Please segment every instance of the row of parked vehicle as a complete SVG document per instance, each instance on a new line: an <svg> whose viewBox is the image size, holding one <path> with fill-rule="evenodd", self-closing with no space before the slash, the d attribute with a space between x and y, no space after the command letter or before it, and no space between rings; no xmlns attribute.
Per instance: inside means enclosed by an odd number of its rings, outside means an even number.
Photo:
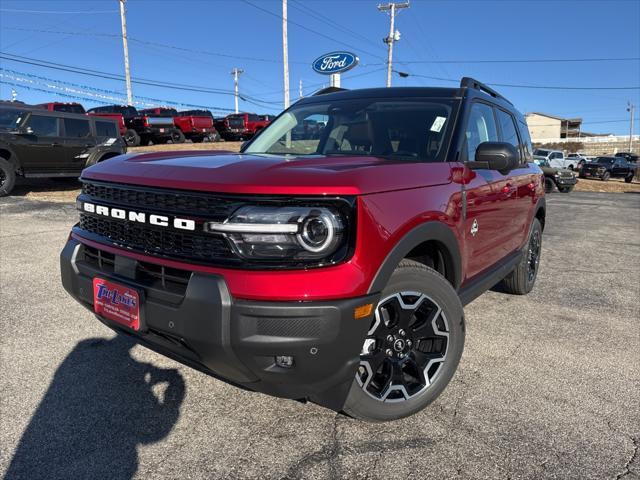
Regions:
<svg viewBox="0 0 640 480"><path fill-rule="evenodd" d="M120 134L129 146L135 146L152 144L181 143L190 140L195 143L207 141L213 142L222 140L246 140L251 138L274 118L270 115L259 115L251 113L239 113L216 119L209 110L196 110L178 111L174 108L160 107L139 110L132 106L124 105L106 105L85 110L81 103L51 102L35 106L52 111L81 114L110 118L117 121Z"/></svg>
<svg viewBox="0 0 640 480"><path fill-rule="evenodd" d="M549 183L553 179L557 187L561 192L570 191L573 187L569 185L572 181L570 177L574 178L573 185L577 184L576 171L580 178L596 178L606 182L611 178L622 178L629 184L638 173L638 155L631 152L619 152L613 155L595 156L588 156L582 153L571 153L565 156L564 152L558 150L536 149L534 153L534 160L542 167L548 182L547 188L552 190L553 184ZM558 184L557 179L565 179L568 184Z"/></svg>
<svg viewBox="0 0 640 480"><path fill-rule="evenodd" d="M36 105L28 105L21 102L0 102L0 197L9 194L13 188L17 177L78 177L81 171L86 167L126 152L127 146L168 143L181 143L188 139L195 142L226 140L245 140L251 138L272 120L273 116L239 113L216 120L208 110L194 110L179 112L171 108L158 108L139 110L131 106L102 106L85 111L81 104L54 102Z"/></svg>

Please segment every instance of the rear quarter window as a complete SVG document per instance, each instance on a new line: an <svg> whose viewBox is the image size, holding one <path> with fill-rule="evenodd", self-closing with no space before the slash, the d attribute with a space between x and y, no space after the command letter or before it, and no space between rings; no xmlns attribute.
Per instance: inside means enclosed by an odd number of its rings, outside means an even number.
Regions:
<svg viewBox="0 0 640 480"><path fill-rule="evenodd" d="M89 120L74 119L66 118L63 120L65 128L65 136L75 138L83 138L91 136Z"/></svg>
<svg viewBox="0 0 640 480"><path fill-rule="evenodd" d="M96 132L96 136L99 137L117 138L119 136L119 132L117 127L114 122L96 121L95 124Z"/></svg>

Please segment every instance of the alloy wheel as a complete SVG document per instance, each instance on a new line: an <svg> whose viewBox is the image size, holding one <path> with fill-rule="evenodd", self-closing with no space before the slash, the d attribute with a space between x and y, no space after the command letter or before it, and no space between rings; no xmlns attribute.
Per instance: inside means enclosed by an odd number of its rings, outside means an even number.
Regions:
<svg viewBox="0 0 640 480"><path fill-rule="evenodd" d="M380 301L375 312L374 321L367 335L361 352L360 363L356 376L356 380L365 393L377 400L384 402L399 402L406 401L422 393L433 383L445 362L449 343L449 329L446 317L440 306L424 293L409 291L394 294Z"/></svg>
<svg viewBox="0 0 640 480"><path fill-rule="evenodd" d="M533 281L536 275L540 260L541 244L540 232L536 230L533 234L530 240L529 244L527 260L527 273L529 282Z"/></svg>

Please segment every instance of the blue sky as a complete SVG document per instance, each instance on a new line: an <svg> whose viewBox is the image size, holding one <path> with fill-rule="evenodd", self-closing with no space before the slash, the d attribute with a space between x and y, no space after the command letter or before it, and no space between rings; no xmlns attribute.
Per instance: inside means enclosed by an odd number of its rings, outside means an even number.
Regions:
<svg viewBox="0 0 640 480"><path fill-rule="evenodd" d="M640 61L538 63L468 63L489 60L567 59L640 57L640 1L544 1L449 1L415 0L397 16L397 27L403 37L395 46L395 68L415 75L453 79L469 75L488 83L583 87L636 87L640 85ZM239 90L249 99L258 99L259 105L241 101L241 109L260 113L279 112L282 101L281 0L224 1L127 0L132 76L141 78L218 89L218 93L193 92L134 84L134 97L146 103L176 102L222 109L233 109L231 68L244 68ZM63 1L0 0L0 48L2 52L120 75L124 72L117 0ZM388 16L378 11L373 0L289 0L289 50L292 99L297 99L299 79L307 95L328 79L311 71L311 61L320 54L341 48L358 53L362 64L343 76L343 88L384 86L386 47L381 40L388 32ZM496 86L524 112L539 111L585 119L584 130L628 134L627 100L640 106L640 90L540 90ZM0 59L2 78L19 86L0 84L0 98L9 99L13 87L22 101L72 100L55 93L59 92L92 98L123 98L124 81L87 76ZM413 76L403 79L395 75L394 86L415 85L452 86L454 82ZM96 101L82 100L86 107L98 105ZM431 63L436 62L459 61L464 63Z"/></svg>

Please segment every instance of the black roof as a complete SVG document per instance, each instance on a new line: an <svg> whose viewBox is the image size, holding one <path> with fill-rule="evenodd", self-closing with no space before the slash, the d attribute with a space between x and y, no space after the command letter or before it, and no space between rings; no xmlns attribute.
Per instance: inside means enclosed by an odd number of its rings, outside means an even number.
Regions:
<svg viewBox="0 0 640 480"><path fill-rule="evenodd" d="M324 93L304 98L299 101L301 103L311 103L342 100L349 100L365 98L396 98L419 97L448 98L462 98L463 91L459 88L433 87L393 87L389 88L370 88L350 90L345 89L328 93Z"/></svg>

